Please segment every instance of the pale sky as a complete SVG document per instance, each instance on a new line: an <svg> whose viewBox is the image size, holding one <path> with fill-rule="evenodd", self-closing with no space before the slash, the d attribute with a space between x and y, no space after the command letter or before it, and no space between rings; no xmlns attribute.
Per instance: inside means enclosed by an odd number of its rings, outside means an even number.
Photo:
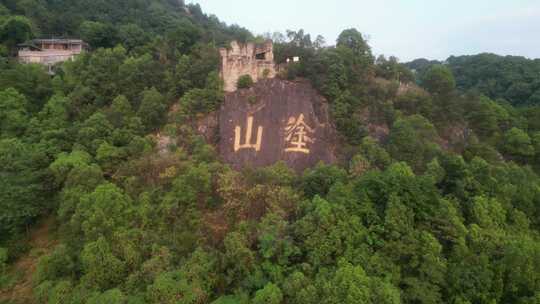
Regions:
<svg viewBox="0 0 540 304"><path fill-rule="evenodd" d="M309 0L272 0L268 1L242 0L186 0L186 3L199 3L206 14L214 14L221 20L229 24L237 24L247 28L255 34L270 32L302 29L311 34L313 39L319 34L325 37L328 44L334 44L337 37L342 30L353 27L369 37L369 42L375 54L394 55L404 61L422 57L442 60L452 55L464 55L488 52L504 55L517 55L533 58L540 58L540 0L364 0L337 0L331 1Z"/></svg>

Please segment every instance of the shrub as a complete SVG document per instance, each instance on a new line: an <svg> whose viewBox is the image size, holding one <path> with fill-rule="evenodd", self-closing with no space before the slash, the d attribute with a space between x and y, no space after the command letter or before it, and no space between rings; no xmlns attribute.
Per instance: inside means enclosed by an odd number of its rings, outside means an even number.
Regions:
<svg viewBox="0 0 540 304"><path fill-rule="evenodd" d="M56 280L64 277L68 277L73 272L75 265L72 259L67 247L64 245L59 245L51 254L41 257L37 266L36 272L34 274L34 279L35 283L40 284L48 280Z"/></svg>
<svg viewBox="0 0 540 304"><path fill-rule="evenodd" d="M237 82L237 85L238 89L244 89L249 88L253 86L254 82L251 76L249 75L243 75L241 76L240 76Z"/></svg>
<svg viewBox="0 0 540 304"><path fill-rule="evenodd" d="M346 171L336 166L332 165L327 165L321 162L311 169L307 169L304 173L303 178L303 184L304 192L306 196L311 198L318 194L322 195L326 195L330 189L335 183L344 181L347 175Z"/></svg>
<svg viewBox="0 0 540 304"><path fill-rule="evenodd" d="M188 113L191 114L205 114L216 110L219 106L223 99L223 91L222 82L217 73L211 73L207 78L205 88L195 88L187 92L182 98L184 104Z"/></svg>
<svg viewBox="0 0 540 304"><path fill-rule="evenodd" d="M2 289L6 287L6 286L9 282L9 276L7 276L7 266L8 254L7 249L3 248L0 247L0 289Z"/></svg>
<svg viewBox="0 0 540 304"><path fill-rule="evenodd" d="M286 79L289 80L294 80L299 76L300 72L300 64L296 63L292 63L287 66L286 73Z"/></svg>
<svg viewBox="0 0 540 304"><path fill-rule="evenodd" d="M5 271L7 263L8 257L8 253L7 249L3 248L0 247L0 275Z"/></svg>
<svg viewBox="0 0 540 304"><path fill-rule="evenodd" d="M257 103L257 99L256 96L249 96L247 99L249 104L252 105L256 104Z"/></svg>
<svg viewBox="0 0 540 304"><path fill-rule="evenodd" d="M279 287L272 283L268 283L263 289L257 291L255 296L252 302L255 304L264 303L272 304L273 303L277 304L282 302L283 299L283 295Z"/></svg>

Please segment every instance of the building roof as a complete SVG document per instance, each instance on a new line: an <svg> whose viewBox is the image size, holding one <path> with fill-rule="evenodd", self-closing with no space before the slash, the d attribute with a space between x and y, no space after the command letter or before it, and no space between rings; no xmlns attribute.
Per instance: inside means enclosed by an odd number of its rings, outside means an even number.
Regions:
<svg viewBox="0 0 540 304"><path fill-rule="evenodd" d="M29 42L21 43L17 45L19 48L26 47L36 50L40 50L41 52L41 48L36 45L31 41L27 41Z"/></svg>
<svg viewBox="0 0 540 304"><path fill-rule="evenodd" d="M65 44L86 44L83 40L79 39L35 39L31 41L34 43L46 43Z"/></svg>
<svg viewBox="0 0 540 304"><path fill-rule="evenodd" d="M74 45L81 45L88 48L89 46L87 43L80 39L56 39L52 38L54 39L33 39L17 45L20 48L26 47L30 48L34 50L42 51L43 50L39 47L43 44L53 44Z"/></svg>

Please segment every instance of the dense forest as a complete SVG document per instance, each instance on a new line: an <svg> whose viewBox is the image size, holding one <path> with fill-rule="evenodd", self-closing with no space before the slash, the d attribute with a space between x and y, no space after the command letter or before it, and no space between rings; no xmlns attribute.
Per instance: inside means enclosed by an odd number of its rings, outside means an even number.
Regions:
<svg viewBox="0 0 540 304"><path fill-rule="evenodd" d="M540 59L531 60L523 57L511 56L504 57L493 54L481 54L472 56L453 56L447 59L445 63L451 70L455 77L457 88L463 91L474 90L493 99L503 99L515 106L532 106L540 104ZM425 73L431 66L443 63L436 61L431 61L424 59L418 59L406 64L410 68L421 74Z"/></svg>
<svg viewBox="0 0 540 304"><path fill-rule="evenodd" d="M418 60L404 65L394 57L375 57L363 34L355 29L344 29L334 45L328 46L322 37L313 38L302 30L256 36L240 26L231 26L203 13L200 7L177 0L0 0L0 303L134 304L139 303L270 303L367 303L540 304L540 61L486 54L450 58L445 62ZM196 132L195 121L218 108L223 99L218 48L233 40L258 41L272 37L278 63L297 55L302 58L278 76L286 80L307 79L328 100L332 119L340 136L339 161L334 165L321 164L298 175L280 162L272 167L235 171L221 161L215 148ZM17 45L33 37L82 37L93 50L57 67L54 77L39 65L17 63ZM33 248L31 236L45 221L51 243L47 248ZM155 138L158 133L179 139L160 154ZM17 262L24 258L35 259L30 279L21 274Z"/></svg>

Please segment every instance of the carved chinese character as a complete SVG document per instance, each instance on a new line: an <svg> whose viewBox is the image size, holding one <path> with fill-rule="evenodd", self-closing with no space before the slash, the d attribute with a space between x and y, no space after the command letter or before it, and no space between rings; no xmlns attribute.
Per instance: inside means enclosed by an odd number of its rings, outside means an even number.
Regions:
<svg viewBox="0 0 540 304"><path fill-rule="evenodd" d="M234 151L236 152L242 149L253 149L257 152L259 152L261 148L261 144L263 131L263 127L261 126L258 127L257 135L255 144L251 143L252 134L253 120L253 116L248 116L247 121L247 126L245 134L245 143L240 145L241 137L241 126L236 126L235 130L235 134Z"/></svg>
<svg viewBox="0 0 540 304"><path fill-rule="evenodd" d="M314 133L314 130L305 123L303 113L298 118L290 117L287 125L285 129L285 137L286 141L290 146L284 150L287 152L296 152L308 154L310 153L310 149L306 148L308 143L314 143L314 140L308 135Z"/></svg>

